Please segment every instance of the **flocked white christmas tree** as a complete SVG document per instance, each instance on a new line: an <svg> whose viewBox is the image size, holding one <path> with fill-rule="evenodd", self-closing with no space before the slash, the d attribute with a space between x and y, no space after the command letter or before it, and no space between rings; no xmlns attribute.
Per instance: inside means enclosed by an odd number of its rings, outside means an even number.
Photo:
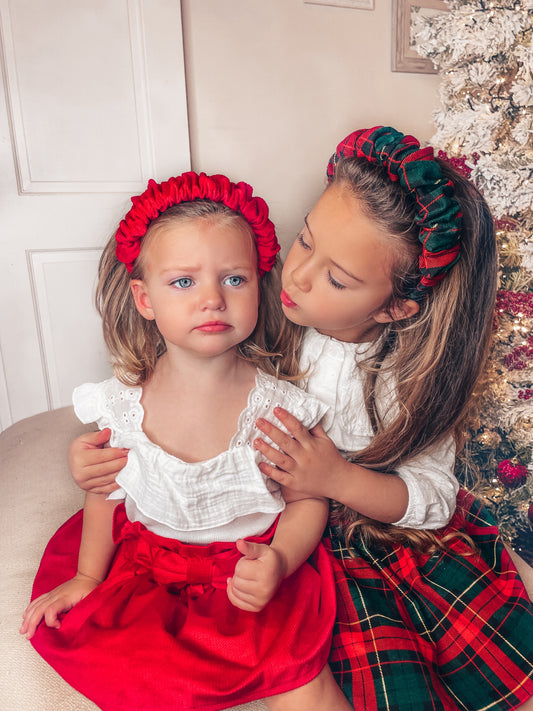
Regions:
<svg viewBox="0 0 533 711"><path fill-rule="evenodd" d="M411 31L412 43L421 55L432 60L440 74L440 106L434 115L436 131L430 142L448 160L464 173L481 189L495 217L500 263L500 286L494 347L479 395L477 413L472 421L458 473L459 478L483 497L494 513L504 537L529 561L533 560L533 0L446 0L449 11L430 17L414 14Z"/></svg>

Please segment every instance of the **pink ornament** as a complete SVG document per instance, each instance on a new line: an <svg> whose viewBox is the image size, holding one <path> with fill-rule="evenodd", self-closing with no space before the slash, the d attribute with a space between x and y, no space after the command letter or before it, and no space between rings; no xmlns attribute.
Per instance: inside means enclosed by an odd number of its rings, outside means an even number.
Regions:
<svg viewBox="0 0 533 711"><path fill-rule="evenodd" d="M510 489L515 489L524 484L528 474L528 470L526 466L515 461L511 460L503 460L498 464L497 475L500 482Z"/></svg>

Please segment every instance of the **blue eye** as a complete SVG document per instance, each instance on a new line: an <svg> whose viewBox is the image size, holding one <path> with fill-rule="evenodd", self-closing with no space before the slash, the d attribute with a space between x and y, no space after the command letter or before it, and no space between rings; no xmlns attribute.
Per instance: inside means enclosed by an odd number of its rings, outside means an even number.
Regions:
<svg viewBox="0 0 533 711"><path fill-rule="evenodd" d="M303 237L303 236L302 232L297 238L296 242L297 241L304 249L309 249L311 248L309 244L306 243Z"/></svg>
<svg viewBox="0 0 533 711"><path fill-rule="evenodd" d="M172 282L172 285L177 287L181 289L187 289L191 287L193 283L192 279L188 277L181 277Z"/></svg>
<svg viewBox="0 0 533 711"><path fill-rule="evenodd" d="M231 275L233 276L228 277L225 281L229 286L236 287L241 285L245 281L244 277L236 275Z"/></svg>

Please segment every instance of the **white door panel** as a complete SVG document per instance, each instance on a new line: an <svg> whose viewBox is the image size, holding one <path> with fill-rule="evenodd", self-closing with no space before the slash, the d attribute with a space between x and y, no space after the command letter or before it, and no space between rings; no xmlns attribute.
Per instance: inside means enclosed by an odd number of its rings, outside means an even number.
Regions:
<svg viewBox="0 0 533 711"><path fill-rule="evenodd" d="M51 0L0 0L5 98L0 108L0 428L39 411L69 404L73 385L87 380L100 379L110 372L93 303L93 288L99 251L130 204L129 196L144 190L148 178L164 179L190 168L180 6L179 0Z"/></svg>
<svg viewBox="0 0 533 711"><path fill-rule="evenodd" d="M41 353L48 399L52 407L59 407L70 401L73 388L80 384L79 373L84 373L84 379L97 382L109 376L108 360L101 334L101 321L95 309L91 309L87 303L87 296L93 293L100 250L61 250L29 251L28 256ZM79 323L78 313L85 314L83 324ZM69 293L69 300L64 299L65 293Z"/></svg>

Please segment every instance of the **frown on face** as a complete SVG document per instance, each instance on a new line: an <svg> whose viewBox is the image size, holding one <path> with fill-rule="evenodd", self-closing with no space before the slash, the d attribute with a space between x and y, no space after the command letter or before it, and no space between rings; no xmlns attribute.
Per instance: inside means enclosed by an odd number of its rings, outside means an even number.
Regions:
<svg viewBox="0 0 533 711"><path fill-rule="evenodd" d="M143 279L132 280L131 287L137 308L144 318L155 320L169 350L179 349L203 356L215 356L225 353L246 339L254 330L257 320L259 300L259 288L256 249L248 230L234 221L214 218L196 218L169 221L154 226L147 236L141 255L143 267Z"/></svg>
<svg viewBox="0 0 533 711"><path fill-rule="evenodd" d="M315 328L322 333L343 341L356 342L372 340L381 329L383 324L393 319L388 309L392 294L391 270L392 266L391 241L379 226L364 213L358 200L343 184L333 184L323 194L305 220L305 226L293 245L285 261L282 277L283 290L282 297L283 310L288 319L298 324Z"/></svg>

